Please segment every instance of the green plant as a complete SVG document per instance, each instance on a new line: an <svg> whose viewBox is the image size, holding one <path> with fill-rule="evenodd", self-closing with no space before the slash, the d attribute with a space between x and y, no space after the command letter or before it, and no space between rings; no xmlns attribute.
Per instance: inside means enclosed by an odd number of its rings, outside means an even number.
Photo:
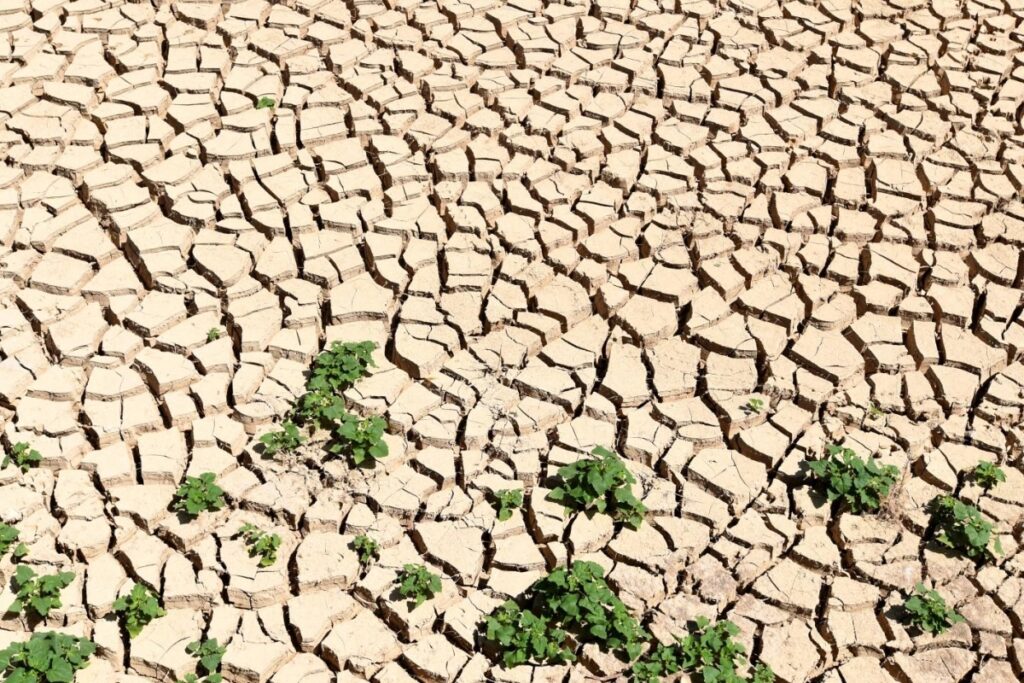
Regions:
<svg viewBox="0 0 1024 683"><path fill-rule="evenodd" d="M973 471L972 476L975 482L984 489L987 490L993 487L997 484L1006 481L1006 475L1004 471L993 462L983 461L978 464Z"/></svg>
<svg viewBox="0 0 1024 683"><path fill-rule="evenodd" d="M826 496L830 502L838 500L849 508L855 515L867 510L876 510L880 507L882 499L887 495L899 476L899 469L891 465L879 465L876 459L870 459L866 462L856 455L852 449L832 444L827 447L828 457L807 464L815 484L824 488Z"/></svg>
<svg viewBox="0 0 1024 683"><path fill-rule="evenodd" d="M291 410L291 415L297 424L318 426L329 429L333 422L332 415L339 415L345 412L344 400L340 397L320 391L308 391L300 397Z"/></svg>
<svg viewBox="0 0 1024 683"><path fill-rule="evenodd" d="M441 591L441 580L439 576L430 572L424 565L410 564L405 564L399 573L397 579L399 583L398 592L402 597L414 603L411 609L414 609L433 597Z"/></svg>
<svg viewBox="0 0 1024 683"><path fill-rule="evenodd" d="M226 504L223 491L215 482L215 475L209 471L197 477L189 476L177 491L174 498L173 509L193 518L205 511L212 510L220 510Z"/></svg>
<svg viewBox="0 0 1024 683"><path fill-rule="evenodd" d="M199 660L199 667L207 674L202 683L222 683L222 676L219 672L220 664L226 649L218 644L216 639L201 641L193 641L186 646L186 652ZM199 678L197 674L191 673L186 675L182 683L199 683Z"/></svg>
<svg viewBox="0 0 1024 683"><path fill-rule="evenodd" d="M379 557L379 546L376 541L365 535L357 535L352 542L352 547L358 554L360 564L364 566L368 565L375 559Z"/></svg>
<svg viewBox="0 0 1024 683"><path fill-rule="evenodd" d="M29 444L24 442L20 442L13 445L0 464L0 469L4 469L13 462L23 473L27 472L30 468L38 466L41 461L41 456L39 452L34 449L30 448Z"/></svg>
<svg viewBox="0 0 1024 683"><path fill-rule="evenodd" d="M136 583L128 594L120 596L114 601L113 608L114 612L123 616L125 620L125 626L130 638L134 638L139 635L145 626L155 619L163 616L167 613L162 609L154 592L144 585Z"/></svg>
<svg viewBox="0 0 1024 683"><path fill-rule="evenodd" d="M993 535L993 524L984 519L977 508L948 495L935 497L930 503L931 521L936 533L935 539L940 544L979 562L994 558L995 553L1001 555L1003 551L999 539Z"/></svg>
<svg viewBox="0 0 1024 683"><path fill-rule="evenodd" d="M281 545L281 537L277 534L268 534L252 524L246 523L239 530L238 534L242 536L248 548L248 553L250 557L260 556L259 567L269 567L277 561L277 551Z"/></svg>
<svg viewBox="0 0 1024 683"><path fill-rule="evenodd" d="M868 411L868 415L870 419L880 419L883 415L883 411L876 403L872 402L869 406Z"/></svg>
<svg viewBox="0 0 1024 683"><path fill-rule="evenodd" d="M386 423L384 419L378 416L362 418L345 410L334 424L332 432L333 437L327 448L331 453L349 457L355 466L372 465L377 460L387 456L389 452L388 445L383 439Z"/></svg>
<svg viewBox="0 0 1024 683"><path fill-rule="evenodd" d="M376 348L376 343L368 341L356 343L334 341L328 350L324 351L315 359L307 385L307 391L317 391L335 395L340 394L365 375L368 368L376 366L371 355Z"/></svg>
<svg viewBox="0 0 1024 683"><path fill-rule="evenodd" d="M514 510L520 508L523 504L523 491L520 489L508 489L494 492L492 495L492 502L496 510L498 521L505 521L511 518Z"/></svg>
<svg viewBox="0 0 1024 683"><path fill-rule="evenodd" d="M764 400L757 398L750 398L746 404L745 409L749 412L755 414L760 414L764 406Z"/></svg>
<svg viewBox="0 0 1024 683"><path fill-rule="evenodd" d="M52 609L61 608L60 592L73 582L75 576L73 572L60 572L50 575L38 576L34 570L25 564L18 564L13 580L17 598L7 608L8 613L20 613L23 609L30 610L42 618L46 618Z"/></svg>
<svg viewBox="0 0 1024 683"><path fill-rule="evenodd" d="M303 439L298 428L292 420L286 420L281 424L282 430L267 433L261 436L259 440L263 445L265 454L271 458L280 452L289 452L302 445Z"/></svg>
<svg viewBox="0 0 1024 683"><path fill-rule="evenodd" d="M317 424L324 428L330 428L347 414L341 394L366 374L368 368L376 366L371 355L377 344L369 341L355 343L334 341L330 348L322 352L315 360L306 384L306 392L297 402L291 411L298 424Z"/></svg>
<svg viewBox="0 0 1024 683"><path fill-rule="evenodd" d="M485 639L501 647L503 664L509 668L532 662L555 664L575 660L575 655L566 645L566 632L559 628L553 628L547 618L536 615L528 609L521 609L512 601L507 601L485 619Z"/></svg>
<svg viewBox="0 0 1024 683"><path fill-rule="evenodd" d="M691 679L705 683L741 683L745 680L736 672L747 663L745 648L732 639L739 633L738 627L730 621L719 621L713 625L706 617L698 617L690 626L690 633L679 642L681 656L682 670L691 673ZM770 683L775 680L774 674L767 665L759 664L753 668L751 680L754 683Z"/></svg>
<svg viewBox="0 0 1024 683"><path fill-rule="evenodd" d="M271 108L275 108L276 104L275 99L265 96L261 96L258 100L255 109Z"/></svg>
<svg viewBox="0 0 1024 683"><path fill-rule="evenodd" d="M918 583L915 588L915 594L906 599L903 605L904 614L908 624L930 634L939 634L945 631L953 625L964 621L964 618L947 605L939 593L934 590L927 589L922 583Z"/></svg>
<svg viewBox="0 0 1024 683"><path fill-rule="evenodd" d="M221 330L217 327L213 327L208 330L206 338L208 344L221 338Z"/></svg>
<svg viewBox="0 0 1024 683"><path fill-rule="evenodd" d="M0 523L0 558L5 555L12 545L16 543L20 534L19 530L15 527L6 524ZM12 553L12 557L17 560L25 556L28 551L24 543L17 543Z"/></svg>
<svg viewBox="0 0 1024 683"><path fill-rule="evenodd" d="M631 487L635 482L635 478L626 468L619 457L608 449L598 446L591 452L596 458L582 459L557 470L563 483L551 491L549 499L566 507L590 514L595 512L610 514L615 520L623 522L635 529L641 525L647 508L633 495Z"/></svg>
<svg viewBox="0 0 1024 683"><path fill-rule="evenodd" d="M49 631L33 633L27 642L16 642L0 651L0 672L5 683L72 683L76 672L88 666L90 658L96 650L96 645L90 640L60 633Z"/></svg>
<svg viewBox="0 0 1024 683"><path fill-rule="evenodd" d="M601 566L591 562L575 561L569 569L559 568L533 585L527 593L524 608L509 600L484 620L485 639L497 645L507 667L531 661L542 664L568 661L574 657L567 634L571 634L576 643L596 643L603 650L612 652L626 661L633 661L641 652L648 635L606 583ZM532 634L528 639L522 635L525 630Z"/></svg>
<svg viewBox="0 0 1024 683"><path fill-rule="evenodd" d="M631 668L631 679L636 683L658 683L662 677L671 675L680 671L682 664L679 658L679 649L678 644L668 646L658 643L644 656L636 661Z"/></svg>
<svg viewBox="0 0 1024 683"><path fill-rule="evenodd" d="M748 680L752 683L773 683L776 677L768 665L758 664L754 666L749 679L744 678L736 672L747 664L744 646L731 640L740 630L729 621L721 621L712 626L709 620L699 616L696 621L690 624L690 634L684 639L678 639L671 645L657 644L633 665L631 672L633 681L640 683L655 683L663 677L682 671L687 672L694 683L742 683Z"/></svg>

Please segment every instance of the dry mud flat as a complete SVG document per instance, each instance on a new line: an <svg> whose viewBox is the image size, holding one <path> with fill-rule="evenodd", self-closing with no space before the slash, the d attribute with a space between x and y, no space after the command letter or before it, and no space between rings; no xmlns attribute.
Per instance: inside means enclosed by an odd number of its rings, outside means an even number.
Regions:
<svg viewBox="0 0 1024 683"><path fill-rule="evenodd" d="M665 643L697 615L734 621L748 652L786 683L1012 683L1024 672L1024 640L1022 276L1024 153L1024 3L1017 0L547 2L442 1L136 2L10 0L0 6L0 423L5 451L26 442L42 456L37 467L0 469L0 515L26 545L20 565L75 575L44 624L10 612L0 620L0 649L45 628L91 638L99 648L77 683L178 681L197 667L186 644L215 637L226 649L220 671L229 683L606 680L626 677L622 663L588 645L575 665L505 668L483 652L477 623L500 603L571 560L596 561L627 608ZM314 445L270 459L256 445L305 391L307 369L333 340L376 342L376 367L345 394L349 410L386 419L389 454L375 469L355 472ZM545 498L558 468L606 445L622 455L648 513L639 529L565 512ZM800 465L834 441L899 468L899 481L880 515L839 512L812 493ZM1004 553L978 566L935 544L925 504L945 492L975 504L999 536ZM966 619L936 638L906 628L891 611L922 580ZM111 608L136 582L156 589L166 613L129 640ZM185 522L169 509L178 485L212 471L229 504ZM393 590L399 568L421 562L443 578L436 598L413 610ZM282 538L276 564L261 568L235 533L247 521ZM524 488L524 507L499 522L489 492ZM1007 480L984 491L969 476L979 461L999 462ZM363 571L350 542L363 533L380 542L380 559ZM13 600L14 555L0 559L3 607Z"/></svg>

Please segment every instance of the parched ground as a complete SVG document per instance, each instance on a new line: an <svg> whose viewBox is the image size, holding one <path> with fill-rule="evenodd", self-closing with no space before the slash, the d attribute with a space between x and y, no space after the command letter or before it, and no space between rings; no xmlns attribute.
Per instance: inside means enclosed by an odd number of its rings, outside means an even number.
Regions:
<svg viewBox="0 0 1024 683"><path fill-rule="evenodd" d="M502 669L480 651L480 618L558 565L581 558L605 565L611 586L657 637L667 640L696 615L733 620L753 658L771 665L782 683L1012 683L1024 674L1023 442L1024 174L1024 3L1020 0L764 1L316 0L227 2L7 0L0 5L0 410L4 449L25 441L44 456L40 468L0 470L0 518L19 528L34 570L76 574L46 625L8 613L0 622L0 648L45 627L91 637L100 649L77 683L135 683L180 680L196 666L184 645L203 636L227 645L222 672L227 683L338 683L352 681L575 681L626 678L620 662L588 648L575 666ZM387 418L390 455L376 469L354 472L315 443L287 456L263 457L256 438L279 423L303 389L309 364L332 340L376 341L376 369L345 394L351 410ZM544 499L556 470L603 444L625 457L649 513L638 531L572 514ZM838 514L809 489L800 465L835 441L900 468L900 482L880 515ZM974 502L996 526L1005 554L979 568L931 542L925 503L944 491ZM923 579L967 619L937 639L906 630L891 610ZM214 472L230 503L187 524L168 510L177 485L200 472ZM157 589L167 613L129 642L110 609L135 581ZM444 577L442 594L414 611L393 592L397 568L422 562ZM284 539L277 564L261 569L234 533L250 521ZM499 523L486 492L523 487L527 505ZM999 461L1008 480L985 493L968 476L978 461ZM362 572L349 542L364 532L382 544L380 562ZM0 563L1 605L12 599L10 553Z"/></svg>

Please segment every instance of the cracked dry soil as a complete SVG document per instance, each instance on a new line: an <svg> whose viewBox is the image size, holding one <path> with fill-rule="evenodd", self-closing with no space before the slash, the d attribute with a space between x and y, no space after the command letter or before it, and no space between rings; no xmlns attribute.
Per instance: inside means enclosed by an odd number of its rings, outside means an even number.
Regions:
<svg viewBox="0 0 1024 683"><path fill-rule="evenodd" d="M0 649L44 627L91 638L100 648L76 683L171 682L196 670L187 643L213 637L226 647L221 671L227 683L339 683L351 681L572 681L626 679L625 664L588 648L574 665L505 669L483 652L477 626L482 617L556 567L578 558L599 563L628 609L666 643L697 615L734 621L750 656L771 666L781 683L1012 683L1024 676L1024 473L1021 468L1024 398L1024 128L1024 4L1019 0L465 0L110 1L8 0L0 3L0 418L5 451L26 442L42 456L39 467L0 469L0 517L18 528L33 570L76 574L44 624L10 612L0 619ZM386 418L389 454L375 469L355 471L314 444L268 459L257 444L302 395L311 361L334 340L376 342L375 369L344 394L350 410ZM545 498L557 469L602 445L623 455L648 514L640 529L568 513ZM810 488L800 465L836 442L899 468L899 482L881 514L855 515L832 508ZM934 544L925 505L942 492L973 502L995 526L1004 554L980 566ZM893 611L919 580L935 587L965 620L936 638L905 628ZM155 588L167 613L129 641L111 607L136 581ZM201 472L214 472L228 505L187 522L169 510L178 485ZM393 590L403 564L423 563L442 577L442 592L414 611ZM235 533L247 521L282 538L276 564L261 568ZM525 506L498 522L489 492L523 488ZM979 461L998 462L1007 480L984 491L969 476ZM363 570L350 541L364 533L380 542L380 560ZM14 557L0 559L1 605L13 600Z"/></svg>

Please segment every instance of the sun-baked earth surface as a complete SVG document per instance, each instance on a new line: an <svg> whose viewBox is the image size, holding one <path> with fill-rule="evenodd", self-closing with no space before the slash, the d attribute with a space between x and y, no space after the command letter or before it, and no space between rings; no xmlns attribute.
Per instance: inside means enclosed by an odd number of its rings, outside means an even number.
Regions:
<svg viewBox="0 0 1024 683"><path fill-rule="evenodd" d="M227 645L221 673L229 683L575 680L622 677L622 663L589 647L574 666L504 669L483 654L476 626L485 614L557 566L581 558L605 565L611 586L657 637L667 641L697 615L732 619L753 658L770 665L783 683L1018 681L1024 666L1024 517L1022 325L1024 1L546 1L534 0L150 2L10 0L0 6L0 421L5 449L25 441L43 455L40 468L0 470L0 511L29 547L24 561L42 574L65 569L77 576L44 626L10 613L0 621L0 647L46 626L93 638L100 649L79 683L176 681L196 667L184 646L202 636ZM309 364L333 340L377 342L376 368L345 394L351 410L387 418L390 455L375 469L356 472L315 445L267 459L256 439L279 423L302 392ZM557 468L604 444L625 457L648 512L638 531L570 514L545 498ZM900 481L880 515L835 514L807 485L800 464L834 441L899 467ZM982 567L940 550L928 535L927 501L945 491L975 502L1000 533L1004 554ZM967 619L936 639L904 628L890 609L923 579ZM168 509L178 484L213 471L230 504L186 524ZM155 587L167 612L129 642L111 609L135 581ZM443 593L414 611L394 592L396 569L421 562L443 576ZM261 569L235 533L247 521L282 537L278 563ZM525 508L499 523L486 492L523 487ZM985 493L968 476L978 461L999 461L1008 479ZM362 572L350 541L365 532L383 546L379 562ZM6 606L14 567L9 552L0 565Z"/></svg>

